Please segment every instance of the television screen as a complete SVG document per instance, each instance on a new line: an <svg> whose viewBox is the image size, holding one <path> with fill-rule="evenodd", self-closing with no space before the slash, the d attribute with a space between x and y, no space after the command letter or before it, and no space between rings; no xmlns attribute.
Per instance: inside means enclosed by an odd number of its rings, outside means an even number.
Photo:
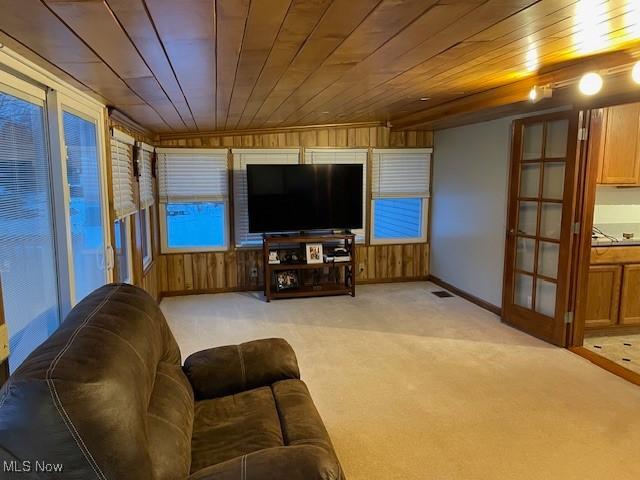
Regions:
<svg viewBox="0 0 640 480"><path fill-rule="evenodd" d="M247 174L249 229L251 233L280 232L303 230L338 229L349 229L362 228L363 220L363 167L359 164L334 164L332 165L247 165Z"/></svg>

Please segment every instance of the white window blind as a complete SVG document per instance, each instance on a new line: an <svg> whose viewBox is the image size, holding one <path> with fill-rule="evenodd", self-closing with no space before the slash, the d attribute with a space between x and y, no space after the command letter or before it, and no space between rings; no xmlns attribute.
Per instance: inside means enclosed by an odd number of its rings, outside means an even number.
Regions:
<svg viewBox="0 0 640 480"><path fill-rule="evenodd" d="M361 164L363 167L363 203L363 228L353 230L357 242L363 242L365 238L366 216L366 200L367 178L367 159L368 149L311 149L305 149L305 164Z"/></svg>
<svg viewBox="0 0 640 480"><path fill-rule="evenodd" d="M374 149L372 161L372 198L399 197L419 197L426 198L430 196L430 166L432 149Z"/></svg>
<svg viewBox="0 0 640 480"><path fill-rule="evenodd" d="M249 234L248 205L247 178L246 167L250 164L295 164L299 163L299 149L232 149L233 159L234 204L235 240L237 246L253 246L262 244L262 238L261 234Z"/></svg>
<svg viewBox="0 0 640 480"><path fill-rule="evenodd" d="M128 135L116 129L113 129L111 139L112 182L114 207L116 219L121 219L133 213L137 210L134 193L133 160L133 147L135 140Z"/></svg>
<svg viewBox="0 0 640 480"><path fill-rule="evenodd" d="M144 209L153 204L154 202L153 181L152 160L154 152L154 147L145 143L139 142L139 157L138 161L139 167L139 183L141 208Z"/></svg>
<svg viewBox="0 0 640 480"><path fill-rule="evenodd" d="M227 149L157 149L158 158L159 196L161 202L192 202L227 201L228 190Z"/></svg>
<svg viewBox="0 0 640 480"><path fill-rule="evenodd" d="M9 333L9 368L12 373L28 355L59 326L57 273L55 262L56 256L50 169L45 122L46 115L43 91L37 99L0 83L0 282L3 294L0 299L0 307L4 306L4 316Z"/></svg>

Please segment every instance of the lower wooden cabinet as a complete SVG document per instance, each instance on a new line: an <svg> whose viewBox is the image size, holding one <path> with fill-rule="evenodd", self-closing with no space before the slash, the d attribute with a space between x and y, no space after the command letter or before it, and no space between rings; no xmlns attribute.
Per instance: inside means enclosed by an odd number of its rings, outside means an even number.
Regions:
<svg viewBox="0 0 640 480"><path fill-rule="evenodd" d="M607 327L618 323L620 308L620 297L621 289L622 269L622 265L599 265L597 266L591 266L589 270L588 293L585 326L589 328Z"/></svg>
<svg viewBox="0 0 640 480"><path fill-rule="evenodd" d="M624 265L623 275L621 301L620 314L620 324L627 325L635 325L640 324L640 265Z"/></svg>

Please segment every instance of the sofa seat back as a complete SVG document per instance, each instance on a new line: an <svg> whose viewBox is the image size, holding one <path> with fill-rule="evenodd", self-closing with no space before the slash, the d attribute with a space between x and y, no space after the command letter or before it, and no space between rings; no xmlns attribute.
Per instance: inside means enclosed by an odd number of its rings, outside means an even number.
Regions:
<svg viewBox="0 0 640 480"><path fill-rule="evenodd" d="M17 462L36 461L62 466L63 472L54 477L68 479L140 479L166 480L188 477L191 460L190 442L192 433L194 409L193 392L181 368L180 351L162 313L154 300L142 289L124 284L111 284L96 290L73 309L55 333L34 351L10 378L0 392L0 459Z"/></svg>

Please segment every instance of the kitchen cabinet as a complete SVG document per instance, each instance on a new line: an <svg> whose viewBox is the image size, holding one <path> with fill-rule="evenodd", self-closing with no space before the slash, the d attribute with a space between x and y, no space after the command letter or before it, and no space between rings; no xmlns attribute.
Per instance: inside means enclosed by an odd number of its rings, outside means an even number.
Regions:
<svg viewBox="0 0 640 480"><path fill-rule="evenodd" d="M636 325L640 324L640 265L624 265L623 275L621 301L620 316L620 324L625 325Z"/></svg>
<svg viewBox="0 0 640 480"><path fill-rule="evenodd" d="M588 288L585 321L585 329L611 328L638 327L640 323L640 246L618 246L614 247L592 247L588 283Z"/></svg>
<svg viewBox="0 0 640 480"><path fill-rule="evenodd" d="M596 265L590 267L589 272L587 305L586 309L585 326L588 328L607 327L614 325L618 322L622 272L622 266L618 265Z"/></svg>
<svg viewBox="0 0 640 480"><path fill-rule="evenodd" d="M602 109L602 125L593 134L601 136L597 153L599 162L598 175L598 184L640 186L640 103L632 103Z"/></svg>

